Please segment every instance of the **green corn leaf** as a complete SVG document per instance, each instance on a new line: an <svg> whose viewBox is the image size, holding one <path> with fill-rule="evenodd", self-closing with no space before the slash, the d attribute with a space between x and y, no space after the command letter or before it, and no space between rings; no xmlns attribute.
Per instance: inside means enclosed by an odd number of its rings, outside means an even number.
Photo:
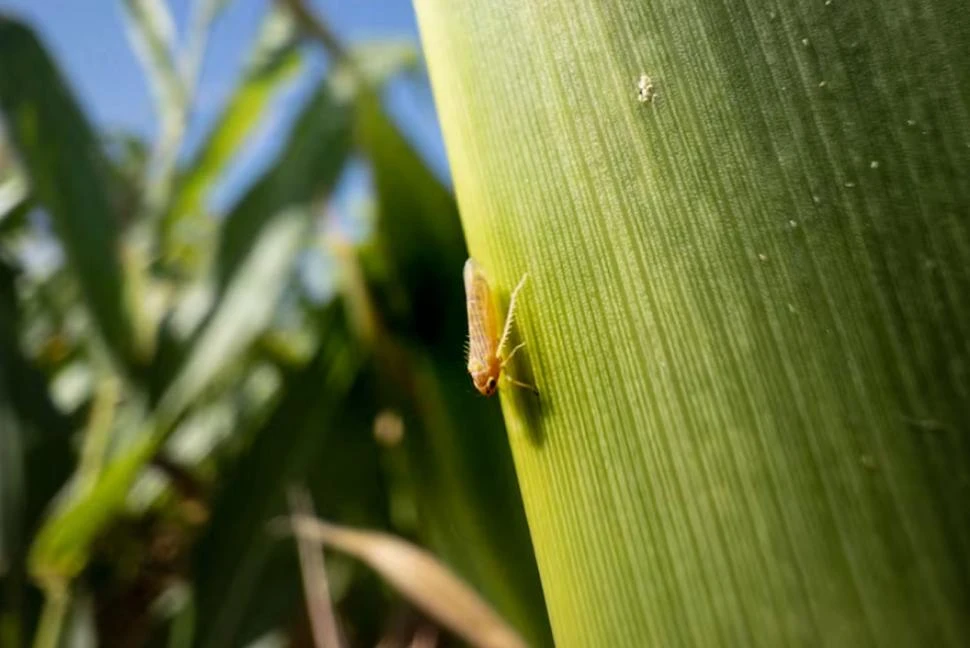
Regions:
<svg viewBox="0 0 970 648"><path fill-rule="evenodd" d="M175 50L176 35L174 21L164 0L123 0L122 4L128 21L128 34L134 48L143 63L155 98L159 116L163 123L173 118L182 112L187 92L176 61Z"/></svg>
<svg viewBox="0 0 970 648"><path fill-rule="evenodd" d="M308 208L326 196L335 183L349 153L352 109L349 99L336 99L325 80L316 90L299 115L279 158L271 169L251 187L229 214L221 230L216 267L219 287L224 287L265 226L271 223L274 215L281 213L294 206Z"/></svg>
<svg viewBox="0 0 970 648"><path fill-rule="evenodd" d="M216 268L221 286L231 274L240 257L252 243L253 238L268 221L269 215L293 204L307 205L321 201L335 184L351 150L354 108L360 98L367 99L360 87L346 83L346 70L339 66L331 77L322 81L302 110L275 165L251 187L232 211L222 229ZM378 86L393 76L395 72L415 65L414 49L397 41L379 41L354 48L354 57L360 69L367 71L371 87Z"/></svg>
<svg viewBox="0 0 970 648"><path fill-rule="evenodd" d="M412 308L418 335L434 342L441 342L441 334L449 334L458 338L461 346L463 310L456 305L463 300L463 289L460 281L452 281L442 268L461 267L467 255L454 198L434 175L393 123L388 119L376 97L367 94L360 100L357 133L359 144L372 166L379 204L379 237L389 243L386 250L401 275L399 279L409 290L414 301ZM430 249L437 251L433 256L426 253ZM458 316L448 321L448 316Z"/></svg>
<svg viewBox="0 0 970 648"><path fill-rule="evenodd" d="M249 62L238 84L226 104L216 124L182 174L173 205L163 220L161 232L163 251L167 258L196 267L201 260L197 258L209 238L199 234L207 229L200 222L207 218L206 201L213 187L244 144L257 125L280 88L298 72L302 60L293 40L293 28L286 12L271 11L267 16Z"/></svg>
<svg viewBox="0 0 970 648"><path fill-rule="evenodd" d="M350 46L348 53L350 61L338 61L331 76L331 84L337 94L341 96L359 93L365 87L378 91L389 81L403 73L421 70L418 48L414 42L406 39L378 39L380 40L357 42Z"/></svg>
<svg viewBox="0 0 970 648"><path fill-rule="evenodd" d="M352 106L349 99L336 99L326 82L322 82L300 113L276 161L243 195L225 218L220 229L211 281L217 300L222 298L242 263L265 230L273 228L276 220L301 214L304 226L309 226L337 178L349 153ZM156 368L156 391L160 393L169 386L177 370L185 364L188 350L172 343ZM249 297L260 299L258 292L248 291Z"/></svg>
<svg viewBox="0 0 970 648"><path fill-rule="evenodd" d="M31 547L29 558L29 569L34 580L46 587L60 589L82 570L86 564L92 543L102 529L122 508L132 484L142 468L160 448L165 435L153 427L142 431L140 440L101 472L90 488L60 501L52 515L44 524Z"/></svg>
<svg viewBox="0 0 970 648"><path fill-rule="evenodd" d="M970 16L962 0L865 2L723 1L499 3L416 0L415 4L469 247L501 296L529 271L516 318L526 349L512 370L532 369L541 397L503 387L503 407L555 637L562 645L966 645L970 639L970 345L970 57Z"/></svg>
<svg viewBox="0 0 970 648"><path fill-rule="evenodd" d="M122 508L131 486L144 465L156 454L184 413L236 357L247 349L270 322L280 296L289 279L295 253L304 238L307 216L299 210L292 210L274 219L261 235L233 278L217 308L200 333L184 364L158 403L152 419L133 446L111 461L89 489L73 493L62 501L45 524L31 550L31 573L42 582L62 582L76 575L86 564L91 544L107 522Z"/></svg>
<svg viewBox="0 0 970 648"><path fill-rule="evenodd" d="M22 212L29 201L29 189L25 178L22 175L18 174L0 181L0 228L6 227L5 220L17 218L18 212Z"/></svg>
<svg viewBox="0 0 970 648"><path fill-rule="evenodd" d="M0 421L4 434L0 436L0 489L0 578L7 577L12 570L16 554L23 542L23 510L26 493L23 465L23 433L15 417L7 383L8 377L0 374Z"/></svg>
<svg viewBox="0 0 970 648"><path fill-rule="evenodd" d="M22 579L25 573L24 559L28 542L49 499L67 478L71 459L68 422L51 403L44 377L23 355L19 348L17 330L19 319L14 283L15 271L0 260L0 431L0 565L0 578ZM0 598L15 591L12 587L0 589ZM11 600L9 604L16 607L19 601Z"/></svg>
<svg viewBox="0 0 970 648"><path fill-rule="evenodd" d="M278 301L291 275L295 258L305 239L310 219L306 209L295 207L276 215L263 230L222 296L215 310L194 341L185 362L159 401L158 414L164 420L173 420L189 407L220 373L240 355L270 324Z"/></svg>
<svg viewBox="0 0 970 648"><path fill-rule="evenodd" d="M7 122L8 135L17 149L30 181L33 196L52 216L61 243L82 287L87 303L106 343L121 359L135 358L133 331L125 301L119 258L118 215L113 211L106 185L108 174L103 154L92 131L51 59L30 30L14 20L0 16L0 107Z"/></svg>
<svg viewBox="0 0 970 648"><path fill-rule="evenodd" d="M27 216L35 206L29 192L22 192L15 185L0 187L0 211L0 236L21 230L27 223Z"/></svg>

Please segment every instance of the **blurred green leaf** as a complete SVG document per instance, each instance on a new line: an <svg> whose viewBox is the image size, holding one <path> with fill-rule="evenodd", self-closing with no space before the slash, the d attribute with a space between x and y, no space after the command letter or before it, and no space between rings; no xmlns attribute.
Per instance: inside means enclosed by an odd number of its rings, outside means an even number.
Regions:
<svg viewBox="0 0 970 648"><path fill-rule="evenodd" d="M184 365L158 404L151 423L146 426L134 446L112 461L89 490L74 493L60 505L53 517L48 520L32 549L31 570L35 577L43 581L62 580L76 575L84 565L94 538L123 505L129 489L144 464L152 458L172 431L178 420L219 373L253 342L269 323L293 263L293 258L307 225L307 217L299 210L293 210L275 219L258 240L238 270L214 313L201 332Z"/></svg>
<svg viewBox="0 0 970 648"><path fill-rule="evenodd" d="M460 355L465 335L464 295L459 273L467 256L456 203L452 194L435 176L385 113L377 97L368 93L359 99L356 135L358 144L372 165L379 207L378 235L384 246L381 251L389 256L398 281L409 295L412 333L426 343L439 345L456 343ZM454 275L446 269L457 268Z"/></svg>
<svg viewBox="0 0 970 648"><path fill-rule="evenodd" d="M83 492L73 493L59 502L53 514L40 530L30 550L29 565L31 576L38 582L55 589L61 587L82 570L87 562L91 545L97 535L122 507L132 484L141 469L158 450L164 440L164 433L150 427L142 431L140 440L103 470L94 484Z"/></svg>
<svg viewBox="0 0 970 648"><path fill-rule="evenodd" d="M14 270L0 259L0 610L4 611L0 616L0 632L26 633L31 625L30 601L25 588L26 564L26 546L48 501L68 477L71 460L68 421L56 410L50 401L44 376L33 367L20 351L17 336L19 317L14 286ZM7 624L15 624L16 628L6 629Z"/></svg>
<svg viewBox="0 0 970 648"><path fill-rule="evenodd" d="M305 482L309 475L316 505L327 514L379 525L387 522L376 449L360 417L367 417L366 392L351 387L357 382L363 357L348 336L340 305L335 303L326 309L321 326L322 345L308 367L288 374L284 383L284 395L266 424L256 434L252 443L230 468L213 503L211 522L195 554L197 625L195 645L213 647L237 645L279 624L298 598L301 587L293 546L267 535L266 521L285 510L284 490L289 484Z"/></svg>
<svg viewBox="0 0 970 648"><path fill-rule="evenodd" d="M145 227L136 231L135 241L142 246L155 245L149 238L171 202L178 158L187 129L195 90L204 59L211 24L225 6L224 0L199 0L194 3L185 44L176 54L174 25L165 0L124 0L130 38L151 83L160 124L159 135L153 148L151 163L145 176L147 180L138 221Z"/></svg>
<svg viewBox="0 0 970 648"><path fill-rule="evenodd" d="M164 421L173 420L185 410L223 369L243 352L270 323L280 296L290 276L297 253L302 244L309 227L310 219L306 209L295 206L273 216L268 223L234 274L216 309L193 343L188 358L159 402L157 415Z"/></svg>
<svg viewBox="0 0 970 648"><path fill-rule="evenodd" d="M0 182L0 225L2 225L4 219L8 218L12 212L21 208L27 202L28 194L28 185L26 179L22 176L16 175Z"/></svg>
<svg viewBox="0 0 970 648"><path fill-rule="evenodd" d="M232 210L226 219L221 231L216 268L219 286L224 287L263 229L269 225L274 217L292 207L309 208L326 196L337 180L350 150L352 109L349 98L339 99L330 91L328 82L324 80L301 111L278 159L269 171L253 185Z"/></svg>
<svg viewBox="0 0 970 648"><path fill-rule="evenodd" d="M24 227L28 222L27 217L30 212L35 206L32 200L28 194L21 200L16 201L14 205L10 205L10 210L0 217L0 235L9 234L17 231Z"/></svg>
<svg viewBox="0 0 970 648"><path fill-rule="evenodd" d="M128 35L147 72L152 90L155 96L160 118L164 122L181 113L186 95L186 89L180 75L175 55L175 25L165 0L123 0L122 4L128 21Z"/></svg>
<svg viewBox="0 0 970 648"><path fill-rule="evenodd" d="M372 41L358 42L349 47L348 55L352 61L338 61L331 76L333 90L339 96L350 96L361 92L368 88L378 90L395 76L402 72L420 70L420 57L416 43L407 39L381 39Z"/></svg>
<svg viewBox="0 0 970 648"><path fill-rule="evenodd" d="M66 610L60 645L72 648L95 648L99 645L108 645L102 638L100 642L97 634L95 602L91 594L83 589L71 595L70 608Z"/></svg>
<svg viewBox="0 0 970 648"><path fill-rule="evenodd" d="M106 185L113 208L120 218L120 222L123 228L128 226L134 222L143 197L149 159L149 149L144 140L135 134L116 130L100 138L109 162L108 169L109 173Z"/></svg>
<svg viewBox="0 0 970 648"><path fill-rule="evenodd" d="M119 259L118 216L114 213L105 184L108 172L98 142L52 61L31 31L14 20L0 16L0 106L6 117L9 135L19 151L36 199L52 216L59 236L105 342L123 359L135 358L134 337L125 303Z"/></svg>
<svg viewBox="0 0 970 648"><path fill-rule="evenodd" d="M173 205L162 222L162 249L167 258L195 268L201 259L196 258L206 249L208 225L202 225L198 221L207 217L206 200L212 188L220 179L222 173L238 153L281 87L300 70L301 57L295 45L293 27L286 12L272 11L267 15L250 60L240 80L211 131L182 175Z"/></svg>
<svg viewBox="0 0 970 648"><path fill-rule="evenodd" d="M324 80L299 114L275 163L250 188L230 211L220 230L216 265L213 269L216 299L222 298L235 274L261 235L279 219L290 219L300 214L307 227L313 219L314 213L335 183L350 149L352 108L349 99L336 99ZM153 383L157 393L171 388L172 376L187 363L184 346L175 341L171 331L166 331L162 336L163 347ZM265 299L265 295L250 290L249 299ZM191 371L209 371L209 365L200 365ZM287 259L291 262L296 250L291 250ZM245 322L234 322L238 326L246 326Z"/></svg>
<svg viewBox="0 0 970 648"><path fill-rule="evenodd" d="M23 541L23 532L22 523L25 494L23 435L13 410L12 400L6 385L7 377L0 372L0 428L4 431L0 438L0 578L7 576L12 569L12 564Z"/></svg>
<svg viewBox="0 0 970 648"><path fill-rule="evenodd" d="M0 436L0 570L0 577L15 561L25 535L31 531L43 506L66 476L69 458L68 422L54 407L50 400L45 379L21 353L18 342L17 329L19 318L14 285L15 272L0 259L0 417L4 422Z"/></svg>

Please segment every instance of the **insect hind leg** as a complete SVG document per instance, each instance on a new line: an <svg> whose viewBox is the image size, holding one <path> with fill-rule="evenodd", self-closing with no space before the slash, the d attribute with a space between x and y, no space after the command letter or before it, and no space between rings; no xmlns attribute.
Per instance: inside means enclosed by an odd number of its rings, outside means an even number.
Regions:
<svg viewBox="0 0 970 648"><path fill-rule="evenodd" d="M538 395L540 391L534 385L518 380L514 378L506 372L504 372L503 375L506 380L510 383L518 387L526 389Z"/></svg>

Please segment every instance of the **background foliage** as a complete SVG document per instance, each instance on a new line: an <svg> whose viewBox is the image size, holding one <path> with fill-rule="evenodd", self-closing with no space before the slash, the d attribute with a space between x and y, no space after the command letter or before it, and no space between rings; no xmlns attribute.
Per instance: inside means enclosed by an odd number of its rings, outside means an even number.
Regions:
<svg viewBox="0 0 970 648"><path fill-rule="evenodd" d="M454 200L382 109L381 88L394 75L421 79L414 45L395 41L343 44L299 2L273 5L234 91L197 151L182 151L207 33L226 3L202 0L184 48L174 47L164 2L127 0L123 3L134 44L154 91L160 123L159 141L149 144L133 136L96 132L44 44L15 17L0 16L0 102L4 122L0 167L0 643L50 645L87 638L103 645L233 646L268 638L310 641L295 543L267 532L267 522L287 510L284 491L305 483L319 515L332 522L390 532L431 548L532 644L549 643L544 604L498 408L474 394L462 367L463 305L460 269L466 255ZM364 565L336 555L327 562L332 599L344 638L351 645L403 644L432 622ZM330 62L270 166L224 214L212 212L210 196L273 100L316 49ZM340 212L328 199L351 163L369 165L374 179L374 200ZM63 260L44 272L29 271L30 249L40 241L62 252Z"/></svg>

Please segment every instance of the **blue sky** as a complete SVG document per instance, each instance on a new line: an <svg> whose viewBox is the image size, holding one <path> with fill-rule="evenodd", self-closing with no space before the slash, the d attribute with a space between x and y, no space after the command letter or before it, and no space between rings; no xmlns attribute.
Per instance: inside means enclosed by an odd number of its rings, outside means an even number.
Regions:
<svg viewBox="0 0 970 648"><path fill-rule="evenodd" d="M61 68L92 122L104 130L118 129L136 133L151 141L156 135L157 122L146 78L128 40L120 0L0 0L0 10L23 18L35 28ZM184 153L188 153L200 141L233 88L271 0L230 0L211 34ZM418 33L410 0L312 0L313 7L346 42L386 37L407 38L418 44ZM226 206L269 161L309 86L306 75L283 94L250 143L250 149L240 157L215 199L218 208ZM447 163L427 83L405 81L391 85L386 95L388 108L440 177L447 180ZM168 0L179 36L183 38L193 0Z"/></svg>

